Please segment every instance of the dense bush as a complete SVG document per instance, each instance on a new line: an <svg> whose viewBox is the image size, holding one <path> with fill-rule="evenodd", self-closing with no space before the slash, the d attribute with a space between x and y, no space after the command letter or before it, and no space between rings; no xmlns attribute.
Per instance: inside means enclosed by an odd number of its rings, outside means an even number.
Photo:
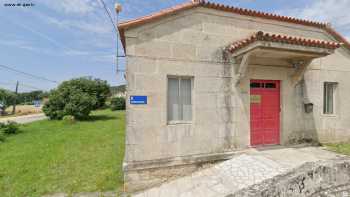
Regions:
<svg viewBox="0 0 350 197"><path fill-rule="evenodd" d="M6 124L4 123L0 123L0 142L4 142L6 140L6 136L9 135L15 134L19 133L20 129L19 131L19 125L17 123L13 122L7 122Z"/></svg>
<svg viewBox="0 0 350 197"><path fill-rule="evenodd" d="M116 97L111 99L111 105L110 103L111 109L112 110L125 110L126 106L126 102L124 97Z"/></svg>
<svg viewBox="0 0 350 197"><path fill-rule="evenodd" d="M10 105L12 105L15 99L16 98L14 93L7 90L3 89L0 88L0 104L2 104L2 110L4 110Z"/></svg>
<svg viewBox="0 0 350 197"><path fill-rule="evenodd" d="M89 115L91 111L91 110L95 109L94 106L96 105L97 101L96 97L92 96L87 93L79 92L77 92L69 96L69 102L65 104L64 111L64 115L71 115L77 119L86 119Z"/></svg>
<svg viewBox="0 0 350 197"><path fill-rule="evenodd" d="M10 122L10 121L6 124L1 124L0 127L0 131L1 131L5 134L9 135L11 134L15 134L19 133L19 124L18 124L15 122Z"/></svg>
<svg viewBox="0 0 350 197"><path fill-rule="evenodd" d="M3 130L5 128L5 124L0 122L0 142L4 142L6 140L6 136Z"/></svg>
<svg viewBox="0 0 350 197"><path fill-rule="evenodd" d="M104 106L105 103L110 93L110 87L107 83L106 81L98 79L80 78L76 78L78 79L74 79L67 81L63 82L59 87L59 89L67 91L76 90L81 90L81 92L86 93L96 98L96 102L93 106L93 109L97 109L103 106Z"/></svg>
<svg viewBox="0 0 350 197"><path fill-rule="evenodd" d="M4 127L5 129L6 124L5 126L5 123L0 122L0 129L1 131Z"/></svg>
<svg viewBox="0 0 350 197"><path fill-rule="evenodd" d="M6 140L6 136L3 131L0 130L0 142L4 142Z"/></svg>
<svg viewBox="0 0 350 197"><path fill-rule="evenodd" d="M45 104L43 108L44 113L51 119L62 119L64 116L69 115L73 116L77 119L86 119L89 115L91 111L99 108L105 105L105 102L109 94L109 86L106 81L104 81L97 79L79 78L63 82L57 89L50 92L49 99Z"/></svg>

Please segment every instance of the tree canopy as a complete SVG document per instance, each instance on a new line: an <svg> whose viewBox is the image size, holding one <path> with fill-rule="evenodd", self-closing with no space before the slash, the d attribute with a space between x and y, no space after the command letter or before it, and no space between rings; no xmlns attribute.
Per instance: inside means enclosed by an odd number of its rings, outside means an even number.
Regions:
<svg viewBox="0 0 350 197"><path fill-rule="evenodd" d="M49 101L44 105L43 110L47 116L53 119L61 119L67 115L71 115L78 119L84 119L88 117L90 112L101 107L105 105L105 101L110 93L110 88L106 81L98 79L79 78L66 81L60 84L57 89L51 91L49 95Z"/></svg>
<svg viewBox="0 0 350 197"><path fill-rule="evenodd" d="M12 92L5 89L1 89L0 87L0 104L1 104L3 109L4 109L8 106L13 104L15 98L15 94Z"/></svg>

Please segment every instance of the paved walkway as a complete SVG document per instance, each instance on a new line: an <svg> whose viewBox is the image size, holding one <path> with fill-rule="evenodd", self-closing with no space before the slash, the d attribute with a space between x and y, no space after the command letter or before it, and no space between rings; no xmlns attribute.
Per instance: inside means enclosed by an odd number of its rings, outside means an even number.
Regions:
<svg viewBox="0 0 350 197"><path fill-rule="evenodd" d="M38 114L35 114L20 116L5 118L0 118L0 122L4 122L3 123L8 121L12 121L22 124L33 122L35 121L47 119L47 117L42 113Z"/></svg>
<svg viewBox="0 0 350 197"><path fill-rule="evenodd" d="M304 147L302 148L287 148L263 150L252 149L231 159L207 169L193 173L192 175L178 179L135 195L133 197L224 197L237 191L244 188L260 182L297 167L307 162L315 162L315 161L332 159L343 156L324 150L319 147Z"/></svg>

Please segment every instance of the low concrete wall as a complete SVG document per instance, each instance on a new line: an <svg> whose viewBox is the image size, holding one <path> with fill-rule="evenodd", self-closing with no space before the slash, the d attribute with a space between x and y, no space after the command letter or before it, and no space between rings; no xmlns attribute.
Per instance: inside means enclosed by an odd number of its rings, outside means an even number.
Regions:
<svg viewBox="0 0 350 197"><path fill-rule="evenodd" d="M142 169L132 170L126 171L124 179L125 183L125 193L135 193L154 187L158 186L166 182L173 180L177 178L186 176L190 175L194 172L209 167L213 165L219 161L212 161L214 162L196 163L185 165L178 165L166 167L162 167L147 169Z"/></svg>
<svg viewBox="0 0 350 197"><path fill-rule="evenodd" d="M244 152L240 150L240 151L231 152L227 152L212 154L196 155L192 155L184 157L172 158L168 158L156 160L145 161L124 166L125 193L133 193L154 187L162 184L162 183L170 181L180 177L182 177L190 175L194 172L201 169L206 168L225 160L231 159L233 155L240 154Z"/></svg>
<svg viewBox="0 0 350 197"><path fill-rule="evenodd" d="M330 160L322 162L315 162L307 163L300 167L286 174L278 176L247 188L226 197L266 197L270 196L281 197L287 197L326 196L350 196L350 160L345 160Z"/></svg>

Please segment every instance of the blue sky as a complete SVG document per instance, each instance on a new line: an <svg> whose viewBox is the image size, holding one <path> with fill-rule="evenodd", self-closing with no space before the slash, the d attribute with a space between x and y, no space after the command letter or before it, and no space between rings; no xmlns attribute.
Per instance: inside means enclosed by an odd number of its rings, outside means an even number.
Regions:
<svg viewBox="0 0 350 197"><path fill-rule="evenodd" d="M85 76L91 76L106 80L112 85L116 85L125 83L122 73L117 76L115 63L116 43L116 36L112 26L99 0L0 0L0 64L60 82L74 77ZM331 22L334 27L346 37L350 38L350 14L347 10L350 6L350 1L345 0L240 0L211 0L213 2L270 12L302 18L325 22ZM136 18L186 1L188 0L118 0L123 6L123 11L120 16L121 21ZM14 83L18 80L27 86L20 85L20 91L29 91L35 88L47 90L54 88L57 84L32 78L5 70L0 68L0 87L14 90ZM4 3L34 3L33 7L5 7ZM114 16L113 8L116 0L104 0ZM124 62L122 58L120 67L124 69ZM120 54L124 53L120 49Z"/></svg>

